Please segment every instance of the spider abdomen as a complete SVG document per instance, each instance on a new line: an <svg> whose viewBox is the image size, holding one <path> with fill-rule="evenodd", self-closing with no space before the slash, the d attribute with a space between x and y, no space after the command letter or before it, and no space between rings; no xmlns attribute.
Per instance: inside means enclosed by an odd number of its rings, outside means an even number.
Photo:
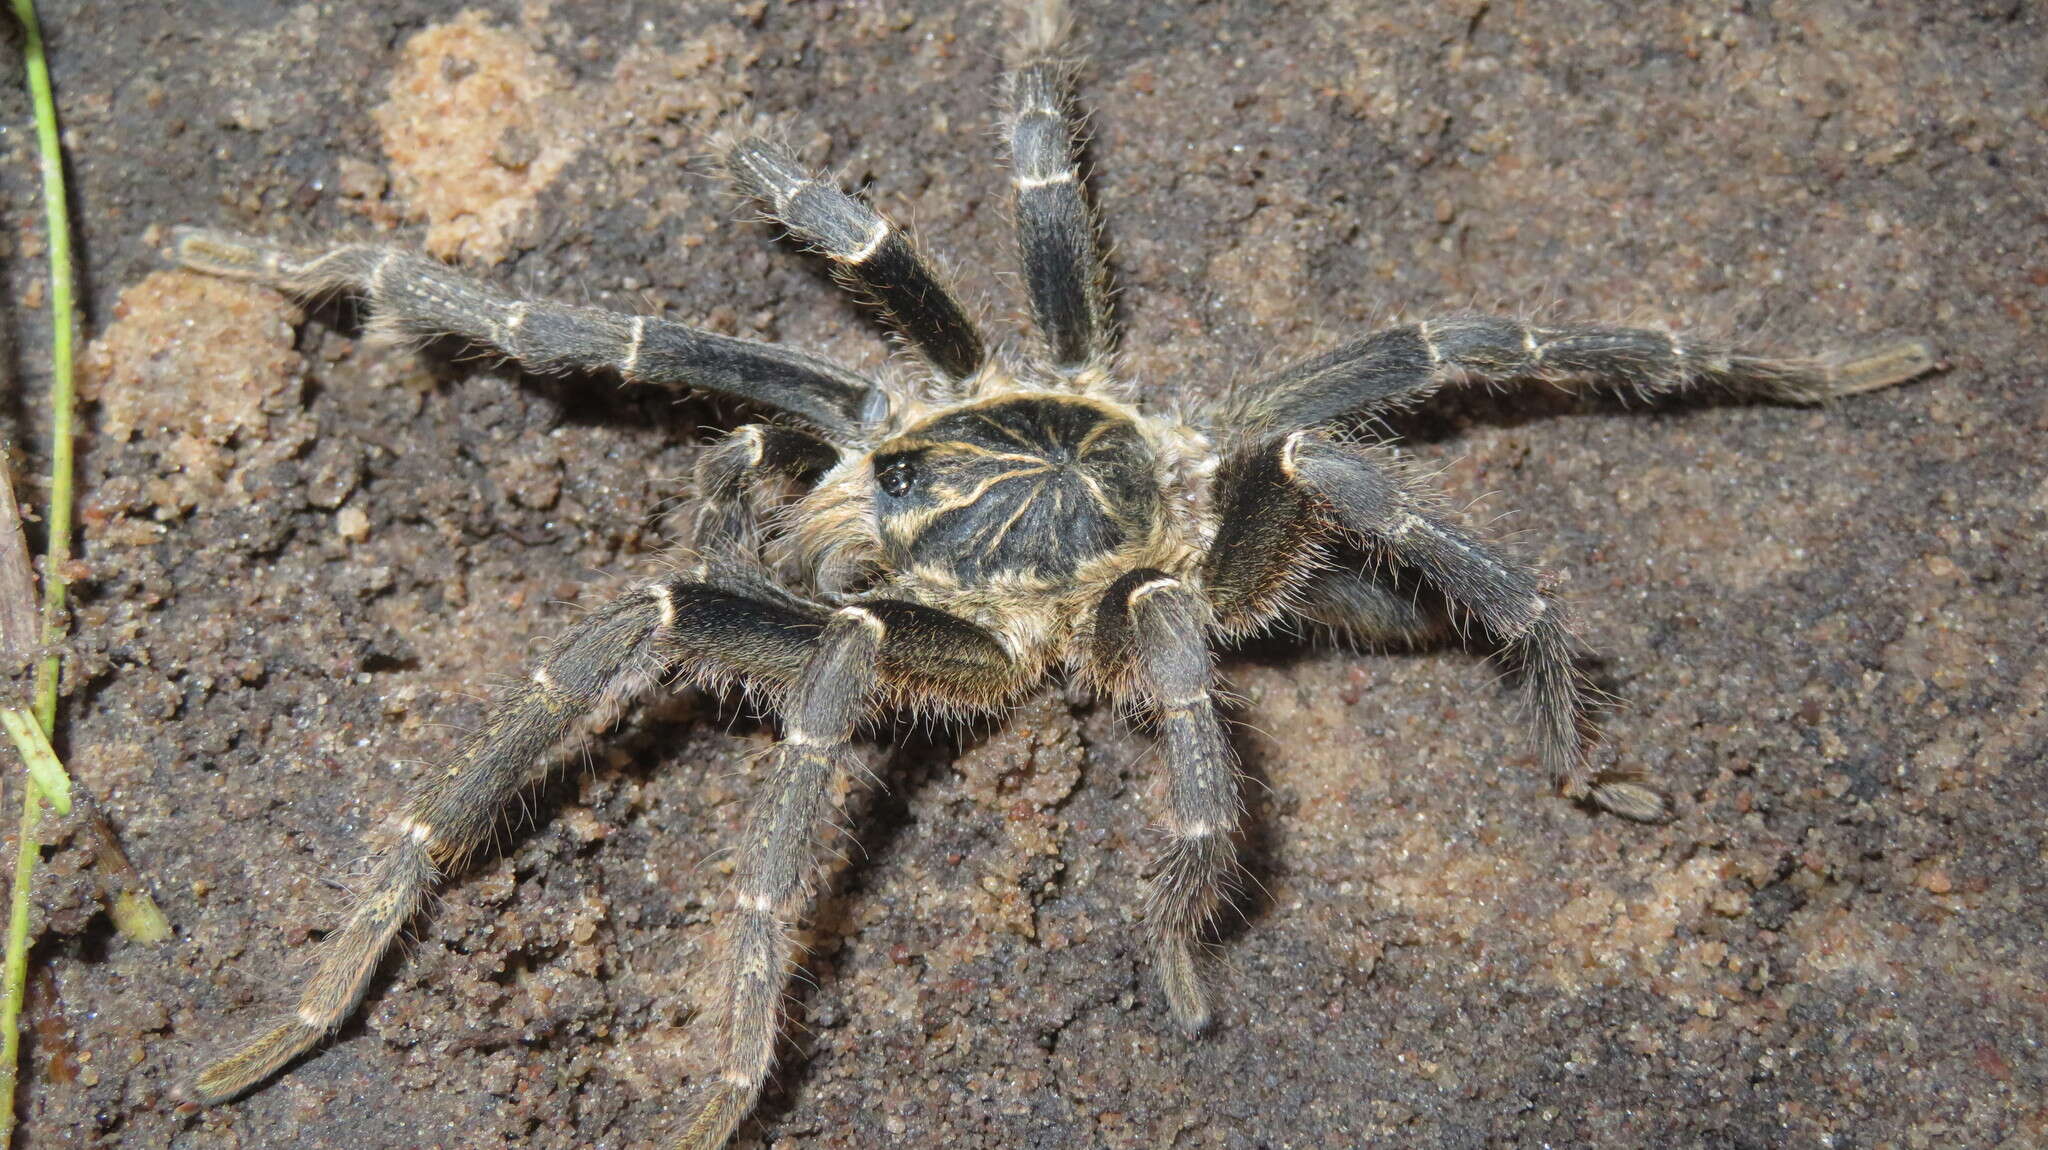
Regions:
<svg viewBox="0 0 2048 1150"><path fill-rule="evenodd" d="M940 413L874 453L878 524L894 565L969 587L1003 579L1065 580L1090 561L1122 550L1150 532L1159 499L1153 452L1129 418L1105 405L1076 396L1024 395L965 406Z"/></svg>

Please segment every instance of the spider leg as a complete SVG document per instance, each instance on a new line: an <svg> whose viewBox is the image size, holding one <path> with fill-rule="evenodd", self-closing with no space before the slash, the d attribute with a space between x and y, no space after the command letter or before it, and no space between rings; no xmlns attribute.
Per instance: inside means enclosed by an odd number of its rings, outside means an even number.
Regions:
<svg viewBox="0 0 2048 1150"><path fill-rule="evenodd" d="M1444 625L1441 615L1429 609L1413 592L1387 584L1362 567L1371 561L1364 556L1352 556L1350 564L1317 572L1301 585L1292 608L1295 613L1357 642L1405 645L1421 644L1440 637Z"/></svg>
<svg viewBox="0 0 2048 1150"><path fill-rule="evenodd" d="M1218 630L1235 638L1254 634L1285 615L1296 615L1363 642L1420 643L1438 636L1443 620L1410 594L1387 584L1367 569L1373 558L1329 539L1329 527L1313 503L1304 499L1293 480L1281 471L1273 451L1249 451L1231 457L1218 476L1219 525L1203 570L1203 584L1216 611Z"/></svg>
<svg viewBox="0 0 2048 1150"><path fill-rule="evenodd" d="M1235 638L1255 633L1304 602L1308 588L1322 575L1335 572L1329 541L1330 528L1318 507L1281 468L1277 450L1271 446L1240 452L1228 457L1216 477L1215 498L1220 511L1216 533L1203 564L1203 585L1215 610L1218 630Z"/></svg>
<svg viewBox="0 0 2048 1150"><path fill-rule="evenodd" d="M800 431L766 424L754 424L741 427L700 453L695 470L698 506L691 546L701 562L722 584L745 587L752 595L796 602L772 577L762 553L762 527L772 507L771 483L808 484L839 461L839 452L826 442Z"/></svg>
<svg viewBox="0 0 2048 1150"><path fill-rule="evenodd" d="M1252 385L1239 400L1241 417L1256 425L1285 430L1364 417L1414 403L1451 381L1499 382L1532 378L1558 384L1586 381L1629 389L1649 399L1717 387L1737 395L1793 403L1814 403L1897 384L1932 370L1938 357L1931 343L1916 339L1898 341L1852 355L1806 358L1769 358L1697 338L1656 330L1590 325L1538 325L1511 318L1460 315L1384 330L1290 366Z"/></svg>
<svg viewBox="0 0 2048 1150"><path fill-rule="evenodd" d="M802 916L813 892L815 852L832 782L861 768L850 742L856 726L870 714L877 696L892 693L978 709L995 705L1021 682L1021 669L991 634L949 614L909 602L881 600L846 607L833 614L803 662L786 709L784 740L772 750L766 781L747 819L738 855L738 869L715 945L720 998L711 1015L717 1043L717 1075L692 1107L695 1115L679 1141L679 1150L717 1150L755 1106L774 1059L782 1015L781 1004L792 969L791 925Z"/></svg>
<svg viewBox="0 0 2048 1150"><path fill-rule="evenodd" d="M1624 772L1595 773L1591 763L1593 691L1574 666L1579 647L1563 604L1547 595L1547 578L1536 569L1512 559L1449 520L1433 491L1406 470L1391 449L1347 444L1317 432L1297 432L1274 447L1279 469L1293 479L1335 527L1361 543L1382 547L1400 562L1415 569L1508 646L1508 655L1519 665L1537 727L1542 760L1562 794L1639 821L1663 821L1671 815L1668 798Z"/></svg>
<svg viewBox="0 0 2048 1150"><path fill-rule="evenodd" d="M1671 816L1667 797L1624 772L1594 772L1590 758L1595 693L1573 663L1579 649L1563 604L1547 595L1544 574L1507 556L1451 521L1433 492L1388 449L1341 442L1321 432L1301 431L1235 459L1225 473L1224 515L1203 572L1223 628L1250 629L1283 610L1305 577L1295 572L1335 533L1341 540L1380 551L1419 574L1506 645L1506 654L1520 669L1532 710L1542 759L1562 794L1640 821L1661 821Z"/></svg>
<svg viewBox="0 0 2048 1150"><path fill-rule="evenodd" d="M840 282L878 309L887 322L945 379L958 382L975 374L987 358L984 343L971 317L916 248L908 234L827 178L805 167L783 143L758 135L747 135L730 142L723 154L724 169L740 191L759 202L790 234L829 259Z"/></svg>
<svg viewBox="0 0 2048 1150"><path fill-rule="evenodd" d="M1015 219L1020 255L1035 321L1046 339L1052 366L1071 376L1088 369L1106 374L1111 325L1095 222L1083 195L1078 153L1080 123L1071 103L1068 68L1053 58L1061 30L1055 20L1051 27L1035 29L1026 62L1009 75L1006 133L1011 158Z"/></svg>
<svg viewBox="0 0 2048 1150"><path fill-rule="evenodd" d="M522 685L498 701L483 725L449 764L417 783L401 809L378 833L379 848L372 872L342 926L324 940L319 965L304 985L294 1013L202 1069L183 1093L192 1102L211 1105L254 1087L318 1042L351 1015L388 947L441 876L458 867L498 822L505 808L574 732L578 720L618 703L667 671L680 669L705 680L742 679L774 690L792 683L827 616L821 610L801 611L752 599L681 575L638 588L597 610L553 643Z"/></svg>
<svg viewBox="0 0 2048 1150"><path fill-rule="evenodd" d="M1206 641L1210 606L1197 590L1157 570L1136 570L1120 578L1097 605L1092 655L1100 674L1127 697L1141 701L1156 717L1169 776L1163 826L1167 841L1151 866L1147 918L1162 982L1174 1019L1190 1034L1205 1030L1211 1015L1195 959L1199 935L1221 909L1239 872L1232 837L1241 816L1234 757L1211 698L1211 655Z"/></svg>
<svg viewBox="0 0 2048 1150"><path fill-rule="evenodd" d="M882 395L874 382L821 358L774 345L714 334L666 320L543 301L514 299L428 258L389 247L350 244L316 256L298 253L266 241L208 230L180 229L173 235L176 258L186 267L216 275L261 283L304 298L343 290L363 297L371 311L373 330L414 338L456 336L496 350L534 372L616 370L626 381L719 393L789 415L843 443L883 412Z"/></svg>

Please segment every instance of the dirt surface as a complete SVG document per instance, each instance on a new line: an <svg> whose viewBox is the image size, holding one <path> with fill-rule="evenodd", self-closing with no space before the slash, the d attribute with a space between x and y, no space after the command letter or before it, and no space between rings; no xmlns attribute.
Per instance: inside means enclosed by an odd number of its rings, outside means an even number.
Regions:
<svg viewBox="0 0 2048 1150"><path fill-rule="evenodd" d="M1665 828L1596 817L1547 796L1512 698L1472 652L1371 656L1262 647L1223 664L1240 695L1259 896L1223 940L1221 1026L1192 1043L1170 1025L1135 931L1155 765L1107 707L1055 694L993 732L875 752L889 790L858 805L859 842L811 931L803 1031L743 1146L2036 1146L2048 1137L2044 580L2048 166L2043 11L2027 3L1389 1L1355 5L1084 6L1096 190L1114 240L1130 369L1153 397L1193 394L1389 317L1472 305L1695 324L1794 349L1929 334L1952 363L1941 376L1820 411L1705 405L1652 413L1541 392L1443 398L1402 427L1481 521L1512 509L1526 552L1558 570L1625 708L1606 724L1607 753L1664 781L1683 813ZM39 889L21 1146L656 1147L702 1049L691 1005L721 871L767 733L739 708L687 692L654 700L457 882L339 1039L242 1103L179 1116L167 1095L200 1055L278 1010L365 831L572 610L650 567L701 433L732 413L594 379L544 380L363 343L349 316L162 271L167 226L187 222L287 237L381 237L463 258L498 282L795 343L874 369L885 346L815 266L751 223L692 164L717 116L748 104L780 116L941 252L998 320L1019 310L988 112L1004 41L977 5L197 1L46 4L96 343L83 458L83 575L64 747L177 926L175 942L141 947L108 926L84 835L51 846ZM46 301L26 104L17 73L3 87L11 437L21 497L41 506Z"/></svg>

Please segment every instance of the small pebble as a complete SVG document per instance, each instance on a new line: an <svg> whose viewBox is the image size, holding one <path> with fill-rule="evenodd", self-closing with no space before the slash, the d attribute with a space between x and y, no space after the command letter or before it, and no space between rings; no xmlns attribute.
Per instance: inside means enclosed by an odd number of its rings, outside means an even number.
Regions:
<svg viewBox="0 0 2048 1150"><path fill-rule="evenodd" d="M365 512L356 507L347 507L338 512L335 518L335 528L338 535L349 542L360 542L366 539L369 533L369 521Z"/></svg>

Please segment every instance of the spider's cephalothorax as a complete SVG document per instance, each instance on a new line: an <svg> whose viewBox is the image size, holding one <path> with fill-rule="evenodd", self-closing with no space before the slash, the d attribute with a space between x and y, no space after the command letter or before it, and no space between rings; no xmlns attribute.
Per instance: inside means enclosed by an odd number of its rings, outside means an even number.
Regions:
<svg viewBox="0 0 2048 1150"><path fill-rule="evenodd" d="M1080 569L1144 540L1154 529L1159 492L1153 452L1132 420L1108 405L1070 396L1020 394L944 411L873 453L877 523L890 565L927 582L972 586L1007 580L1046 588L1071 580Z"/></svg>
<svg viewBox="0 0 2048 1150"><path fill-rule="evenodd" d="M1537 744L1561 794L1639 820L1668 817L1665 796L1628 772L1596 768L1591 755L1592 690L1576 674L1569 616L1543 574L1463 526L1388 444L1365 441L1355 429L1450 382L1527 379L1615 384L1652 397L1709 388L1784 402L1811 402L1908 380L1935 362L1926 343L1906 340L1856 357L1793 361L1764 358L1670 332L1459 315L1390 328L1302 360L1185 419L1156 414L1114 382L1102 266L1081 183L1056 19L1040 19L1008 84L1006 116L1020 259L1042 346L1028 365L993 361L977 324L902 231L763 135L743 134L721 145L727 174L891 323L928 368L915 386L876 380L799 351L715 334L665 320L504 296L416 255L364 245L309 256L219 232L182 232L178 257L194 269L266 282L302 296L343 289L363 296L378 327L407 336L460 336L541 371L615 372L632 382L724 393L766 414L701 453L693 541L669 570L590 614L556 641L444 767L428 773L379 833L375 865L290 1014L202 1070L185 1089L194 1102L222 1101L258 1084L340 1025L431 886L481 842L539 765L576 737L579 722L666 676L746 688L777 712L783 727L741 842L716 944L719 990L707 1023L714 1072L698 1083L683 1146L719 1147L751 1110L773 1063L797 920L811 895L812 853L836 780L861 769L852 739L863 722L897 707L937 715L993 710L1038 688L1060 667L1156 724L1164 779L1155 815L1163 837L1144 913L1170 1011L1191 1032L1210 1017L1196 959L1204 926L1225 900L1234 872L1238 777L1212 694L1211 649L1253 632L1311 621L1372 641L1435 636L1441 619L1411 593L1418 582L1501 649L1526 686Z"/></svg>

